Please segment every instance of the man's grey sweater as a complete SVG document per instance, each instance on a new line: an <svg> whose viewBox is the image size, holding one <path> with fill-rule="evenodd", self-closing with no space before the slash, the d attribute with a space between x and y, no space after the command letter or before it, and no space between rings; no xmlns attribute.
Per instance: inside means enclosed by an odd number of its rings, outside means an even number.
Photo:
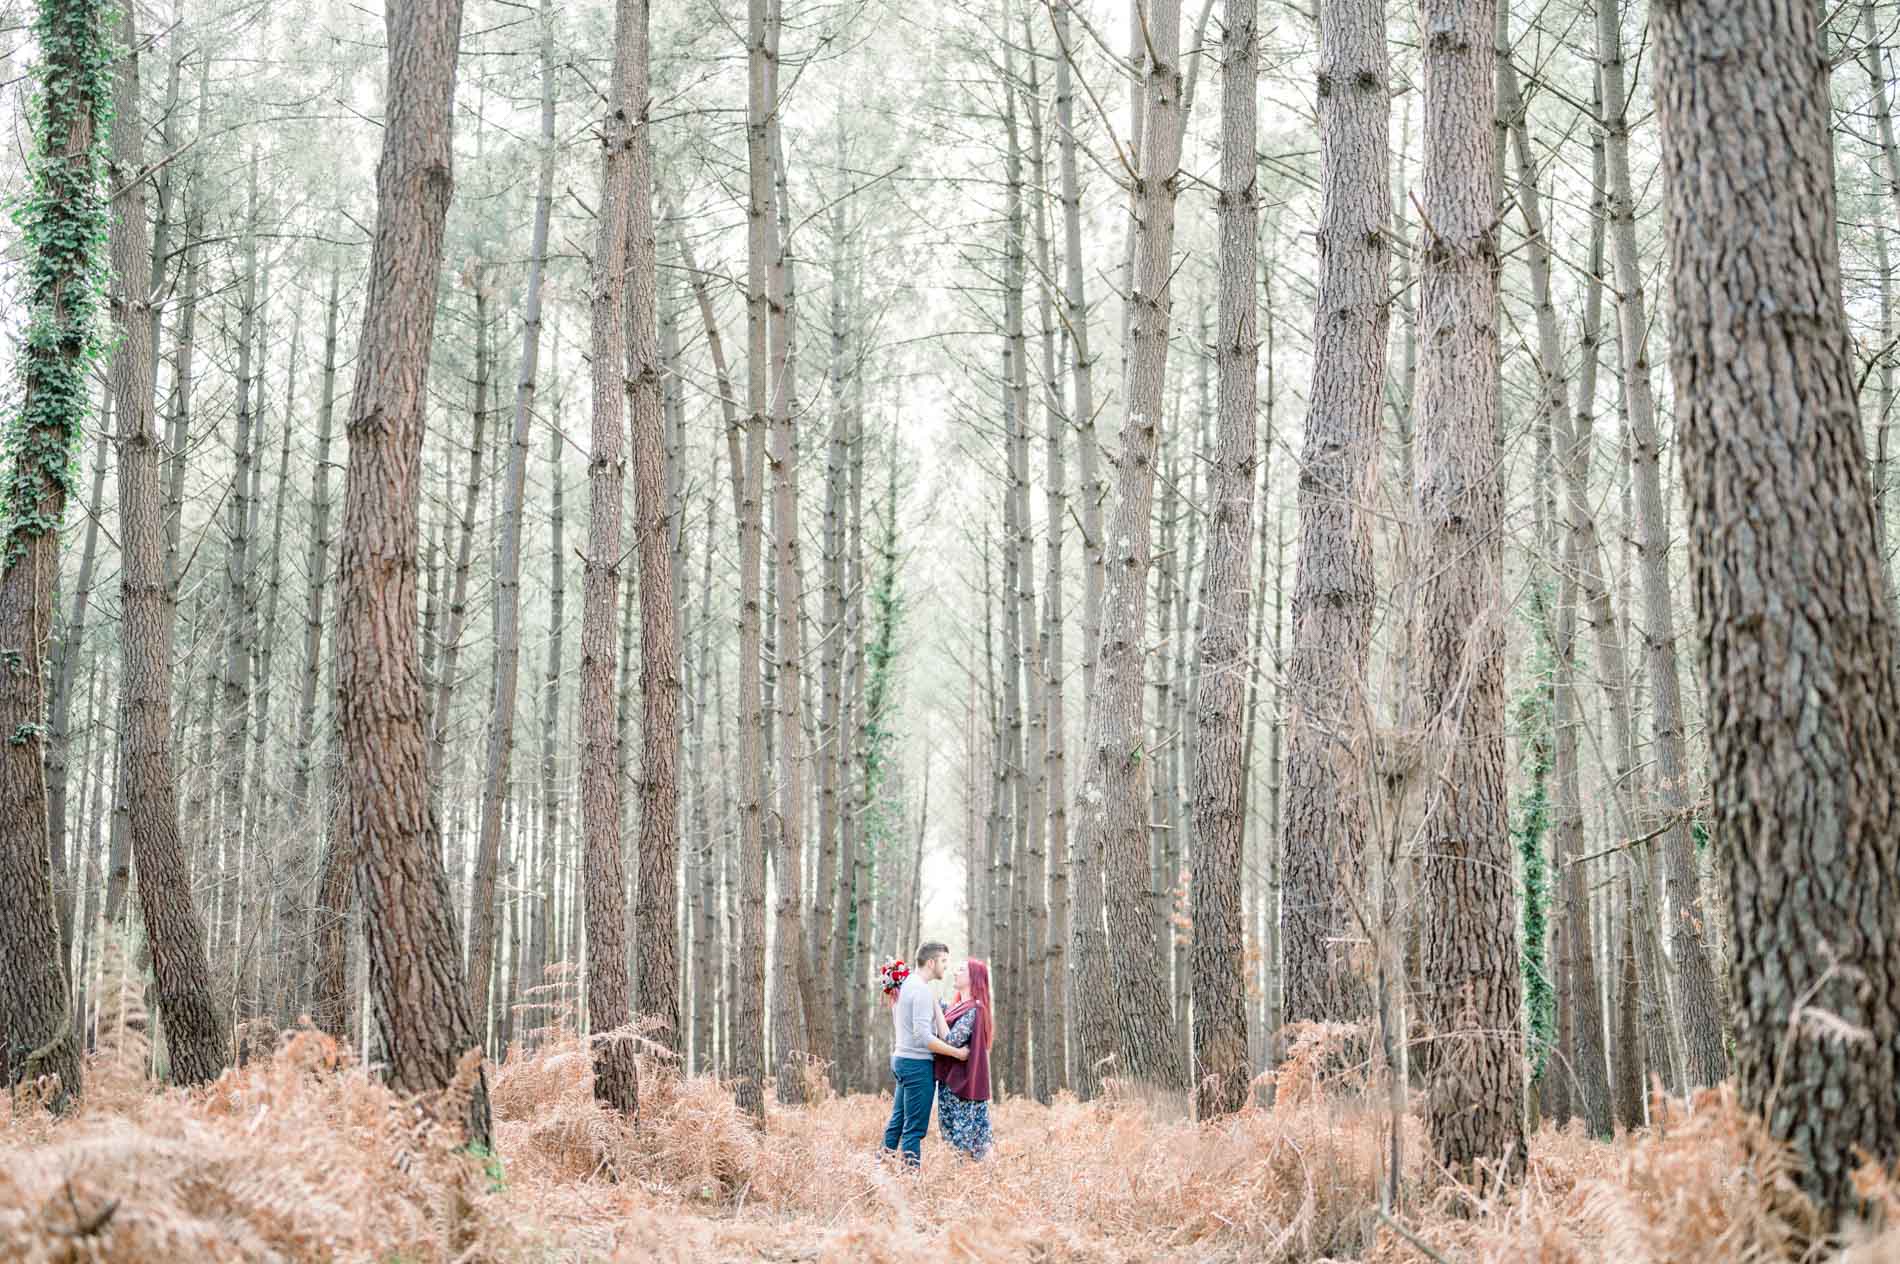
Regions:
<svg viewBox="0 0 1900 1264"><path fill-rule="evenodd" d="M937 1003L926 982L917 973L912 973L901 986L893 1010L895 1036L892 1055L894 1059L931 1059L933 1054L928 1043L935 1030Z"/></svg>

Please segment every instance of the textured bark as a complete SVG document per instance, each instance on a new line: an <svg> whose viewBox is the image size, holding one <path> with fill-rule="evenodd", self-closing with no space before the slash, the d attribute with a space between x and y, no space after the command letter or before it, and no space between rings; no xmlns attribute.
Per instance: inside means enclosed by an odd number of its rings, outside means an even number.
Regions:
<svg viewBox="0 0 1900 1264"><path fill-rule="evenodd" d="M79 3L50 6L37 18L43 55L38 77L49 104L37 120L35 173L40 201L22 208L24 222L50 238L28 248L27 318L39 328L18 356L22 383L18 433L10 434L6 459L6 514L0 545L0 727L7 739L0 747L0 962L0 1078L8 1089L50 1075L58 1080L47 1101L58 1111L70 1106L81 1090L81 1067L70 1015L68 982L51 879L43 728L45 713L43 648L52 632L52 604L59 559L59 532L71 488L66 457L80 430L87 404L78 390L66 389L95 339L96 303L90 269L96 251L66 249L74 233L91 232L107 193L95 143L109 109L101 77L80 60L105 39L103 4Z"/></svg>
<svg viewBox="0 0 1900 1264"><path fill-rule="evenodd" d="M337 338L341 275L340 260L333 255L329 272L315 459L312 471L311 527L305 555L306 589L303 644L290 815L297 829L314 831L321 827L312 812L316 774L318 697L323 665L324 637L323 611L328 589L331 543L331 508L329 471L336 401ZM315 867L298 875L294 891L298 903L311 908L312 923L297 939L293 949L298 1007L305 1005L313 981L318 930L316 919L324 914L318 899L320 875L329 862L328 853L335 836L327 831Z"/></svg>
<svg viewBox="0 0 1900 1264"><path fill-rule="evenodd" d="M1891 1163L1900 1146L1900 946L1889 930L1900 893L1893 785L1900 776L1892 619L1885 601L1836 242L1827 63L1817 40L1815 6L1782 0L1716 5L1685 0L1654 11L1674 324L1672 353L1698 626L1706 653L1715 839L1726 864L1737 945L1729 976L1736 1003L1736 1069L1741 1099L1806 1163L1801 1182L1833 1219L1853 1212L1856 1154ZM1776 155L1776 179L1760 179L1762 152ZM1863 1033L1843 1040L1834 1019Z"/></svg>
<svg viewBox="0 0 1900 1264"><path fill-rule="evenodd" d="M1063 705L1065 642L1063 626L1063 546L1068 508L1064 429L1067 425L1058 342L1055 279L1048 211L1047 143L1040 106L1029 111L1033 229L1038 277L1037 298L1041 369L1044 393L1045 515L1042 607L1037 659L1041 675L1038 697L1043 730L1041 768L1047 823L1043 833L1046 900L1038 893L1038 907L1044 909L1036 935L1041 951L1036 1010L1033 1019L1036 1088L1041 1099L1068 1087L1067 961L1069 936L1066 724ZM1039 18L1024 11L1024 44L1028 54L1028 96L1040 102L1039 60L1034 33Z"/></svg>
<svg viewBox="0 0 1900 1264"><path fill-rule="evenodd" d="M219 683L220 739L218 794L216 940L221 969L236 959L244 867L244 777L251 718L252 664L257 635L255 593L250 572L258 422L259 350L259 152L253 147L249 168L237 339L236 398L230 491L225 501L227 546L225 560L223 626L224 659Z"/></svg>
<svg viewBox="0 0 1900 1264"><path fill-rule="evenodd" d="M632 139L631 290L628 372L632 382L632 452L634 468L635 540L639 560L641 732L639 874L636 908L638 967L634 994L636 1010L664 1024L655 1037L683 1055L687 1047L681 1023L677 905L680 843L681 648L671 531L672 520L657 321L659 294L657 242L653 209L653 159L648 108L645 18L636 24L635 132Z"/></svg>
<svg viewBox="0 0 1900 1264"><path fill-rule="evenodd" d="M453 526L455 541L451 573L445 581L446 618L439 647L439 670L435 678L431 717L430 774L432 784L441 787L449 740L450 711L458 683L459 658L467 622L468 592L472 563L477 511L485 468L484 449L490 411L490 382L493 358L489 340L487 264L478 260L469 268L469 280L473 290L475 339L473 394L467 464L460 508ZM478 1022L486 1010L479 998L486 990L486 974L470 970L470 977L478 991L476 1007ZM454 867L459 881L459 863Z"/></svg>
<svg viewBox="0 0 1900 1264"><path fill-rule="evenodd" d="M1056 59L1055 105L1063 228L1064 320L1071 350L1070 369L1073 392L1072 422L1076 432L1084 579L1082 668L1085 715L1094 709L1105 569L1103 558L1103 507L1106 497L1097 432L1081 220L1081 191L1074 112L1074 59L1077 53L1070 26L1071 0L1052 0L1051 15L1060 54ZM1081 831L1082 804L1074 807L1077 829L1070 842L1072 995L1103 996L1108 992L1107 953L1099 840ZM1113 1052L1115 1038L1109 1005L1082 1005L1077 1012L1073 1036L1073 1080L1084 1100L1098 1093L1103 1060Z"/></svg>
<svg viewBox="0 0 1900 1264"><path fill-rule="evenodd" d="M589 470L590 517L584 568L579 692L581 812L584 838L587 1010L593 1041L594 1091L598 1100L630 1116L638 1108L638 1071L633 1043L622 1030L631 1018L626 941L627 908L621 847L622 812L615 702L616 618L623 539L626 410L636 384L628 377L627 288L632 265L632 207L639 194L635 151L646 103L646 5L644 0L620 0L616 8L615 52L609 109L602 126L602 185L591 289L591 350L592 398Z"/></svg>
<svg viewBox="0 0 1900 1264"><path fill-rule="evenodd" d="M1203 1119L1237 1111L1245 1104L1250 1081L1245 1005L1246 978L1241 900L1247 794L1243 737L1249 664L1247 640L1252 602L1251 560L1256 452L1257 315L1254 288L1258 251L1256 150L1257 0L1227 0L1222 47L1220 230L1218 273L1218 433L1209 478L1210 521L1201 593L1202 629L1196 651L1199 678L1193 796L1193 1040L1198 1112Z"/></svg>
<svg viewBox="0 0 1900 1264"><path fill-rule="evenodd" d="M112 308L119 341L110 371L120 438L122 781L140 900L173 1082L187 1087L207 1083L223 1072L230 1052L223 1014L214 1001L202 922L195 908L179 828L171 729L173 617L166 595L159 434L154 404L157 365L150 318L151 260L145 216L144 133L140 109L137 30L132 5L118 14L122 52L115 99L111 183L116 192L111 237L113 268Z"/></svg>
<svg viewBox="0 0 1900 1264"><path fill-rule="evenodd" d="M540 748L540 823L539 870L534 886L537 895L530 934L529 987L540 987L552 983L546 972L562 954L554 926L557 901L558 853L564 842L566 817L558 790L560 709L566 622L565 478L562 463L565 445L558 395L554 426L549 436L550 530L548 563L550 576L548 645L543 667Z"/></svg>
<svg viewBox="0 0 1900 1264"><path fill-rule="evenodd" d="M1656 800L1666 826L1659 841L1665 866L1673 972L1673 1013L1665 1016L1680 1031L1687 1081L1671 1085L1677 1089L1713 1084L1727 1077L1722 1008L1706 941L1709 919L1702 897L1688 821L1691 799L1668 555L1669 530L1660 477L1661 448L1648 361L1648 318L1637 246L1618 2L1605 0L1598 5L1600 65L1610 194L1609 219L1631 431L1636 535L1642 571L1643 627L1654 727Z"/></svg>
<svg viewBox="0 0 1900 1264"><path fill-rule="evenodd" d="M1321 8L1319 102L1321 138L1320 278L1315 314L1313 386L1300 465L1298 542L1292 603L1293 641L1287 667L1289 697L1282 816L1282 919L1286 1021L1355 1020L1370 1012L1369 989L1350 964L1350 943L1364 935L1350 903L1363 891L1367 822L1365 758L1372 720L1364 698L1376 597L1371 517L1388 326L1388 63L1383 0L1354 0Z"/></svg>
<svg viewBox="0 0 1900 1264"><path fill-rule="evenodd" d="M822 610L820 628L820 708L818 732L818 860L809 946L815 961L823 963L833 1042L831 1050L833 1086L843 1090L855 1077L855 1059L847 1048L849 972L849 867L839 865L844 809L849 793L849 742L843 723L845 652L844 523L849 427L852 326L846 302L849 230L845 218L845 188L849 158L847 129L841 116L836 132L840 188L829 218L831 276L828 315L830 350L828 377L830 423L826 439L825 492L822 532Z"/></svg>
<svg viewBox="0 0 1900 1264"><path fill-rule="evenodd" d="M1028 911L1034 835L1044 827L1036 802L1042 752L1035 749L1034 705L1028 684L1033 677L1033 604L1024 602L1024 589L1032 585L1033 565L1027 491L1027 414L1029 402L1025 316L1026 261L1022 147L1019 113L1024 104L1010 43L1004 49L1005 200L1003 258L1003 356L1006 483L1003 508L1003 723L1009 794L1003 869L1009 911L997 998L1017 1019L1000 1030L999 1076L1010 1092L1028 1094L1028 1040L1033 1008L1028 988L1032 942Z"/></svg>
<svg viewBox="0 0 1900 1264"><path fill-rule="evenodd" d="M1144 82L1145 139L1138 146L1138 174L1131 193L1136 227L1134 283L1128 294L1131 349L1114 512L1103 544L1108 562L1105 611L1083 782L1078 794L1078 839L1102 855L1106 909L1116 933L1108 938L1112 1007L1116 1011L1118 1072L1129 1079L1171 1089L1184 1088L1186 1076L1172 1024L1161 951L1145 906L1149 869L1148 786L1151 760L1143 721L1147 581L1152 556L1151 515L1157 446L1164 406L1176 185L1179 174L1183 80L1179 55L1179 0L1155 0L1146 30L1152 54Z"/></svg>
<svg viewBox="0 0 1900 1264"><path fill-rule="evenodd" d="M1614 957L1617 973L1615 1020L1619 1055L1615 1060L1614 1093L1616 1122L1625 1129L1634 1130L1645 1124L1645 1044L1640 1005L1641 990L1639 957L1636 945L1634 901L1628 893L1628 882L1625 878L1619 891L1621 911L1614 920L1617 947Z"/></svg>
<svg viewBox="0 0 1900 1264"><path fill-rule="evenodd" d="M338 690L348 830L367 934L369 983L392 1086L411 1094L447 1088L463 1056L482 1042L470 1010L428 778L425 702L415 621L423 408L444 224L452 192L451 123L456 55L462 15L461 0L417 0L388 14L387 120L378 175L378 209L349 421L338 622ZM488 1145L491 1133L485 1073L477 1074L465 1123L470 1141Z"/></svg>
<svg viewBox="0 0 1900 1264"><path fill-rule="evenodd" d="M765 875L761 592L765 437L769 400L767 267L774 227L772 178L766 119L776 107L776 75L770 57L776 47L777 7L768 0L748 0L748 139L747 408L743 459L734 463L732 473L739 531L740 579L739 699L740 940L734 966L738 987L732 1055L736 1097L741 1107L762 1120L764 1112Z"/></svg>
<svg viewBox="0 0 1900 1264"><path fill-rule="evenodd" d="M1012 1008L1025 1041L1020 1085L1043 1102L1049 1101L1051 1068L1046 1060L1048 1005L1045 976L1048 921L1046 886L1048 855L1047 707L1044 697L1045 678L1036 607L1036 550L1031 504L1029 354L1026 329L1030 267L1028 236L1030 209L1020 197L1010 228L1018 285L1012 367L1016 377L1014 424L1010 439L1011 493L1016 501L1016 601L1024 692L1024 721L1022 826L1025 834L1021 888L1023 909L1018 989ZM1025 68L1021 100L1034 182L1025 192L1039 212L1042 203L1040 93L1035 52L1025 14ZM1045 312L1043 345L1048 347L1053 338ZM1047 424L1057 424L1053 410L1045 409ZM1031 1043L1037 1056L1033 1070L1030 1064ZM1014 61L1013 51L1006 49L1006 64ZM1047 530L1059 531L1061 523L1050 523ZM907 944L919 935L905 935ZM921 898L914 883L913 898Z"/></svg>
<svg viewBox="0 0 1900 1264"><path fill-rule="evenodd" d="M71 701L84 644L88 612L95 583L98 538L112 428L112 412L117 407L116 392L109 392L93 470L80 561L70 608L59 637L50 680L45 764L48 789L48 841L60 929L61 963L71 969L77 848L69 845L67 819Z"/></svg>
<svg viewBox="0 0 1900 1264"><path fill-rule="evenodd" d="M1537 325L1541 410L1552 437L1553 460L1565 489L1559 579L1553 634L1553 768L1555 783L1552 856L1563 895L1564 912L1555 935L1561 1042L1568 1063L1554 1069L1563 1083L1561 1116L1575 1108L1595 1135L1608 1136L1611 1126L1607 1057L1587 878L1581 861L1584 823L1580 779L1579 729L1582 722L1576 651L1579 590L1586 552L1594 568L1597 546L1592 507L1588 499L1589 449L1577 434L1588 434L1593 415L1601 320L1605 225L1603 214L1593 214L1580 342L1581 362L1575 408L1579 423L1573 425L1571 397L1551 288L1551 249L1544 225L1538 172L1514 66L1507 60L1500 69L1501 108L1512 119L1511 138L1518 175L1516 198L1525 223L1527 264ZM1593 148L1599 213L1604 151L1600 141Z"/></svg>
<svg viewBox="0 0 1900 1264"><path fill-rule="evenodd" d="M555 58L552 0L541 0L538 19L541 25L540 153L523 318L522 344L503 491L496 565L495 656L492 709L487 732L480 819L467 948L470 981L486 979L496 933L495 891L498 875L503 815L509 799L521 647L520 604L522 521L530 435L538 386L544 290L556 156ZM542 962L532 972L516 971L523 988L540 986Z"/></svg>
<svg viewBox="0 0 1900 1264"><path fill-rule="evenodd" d="M781 847L774 863L779 880L779 904L775 923L781 982L793 1036L783 1049L778 1089L781 1102L804 1099L804 1056L829 1057L828 1009L824 1003L804 932L805 779L808 755L802 718L804 704L803 587L799 527L796 342L797 328L796 275L789 249L791 226L785 162L776 109L768 121L777 224L768 283L772 329L772 377L771 463L774 500L772 515L775 552L778 805L775 831ZM777 36L774 31L770 53L776 66Z"/></svg>
<svg viewBox="0 0 1900 1264"><path fill-rule="evenodd" d="M1415 465L1419 590L1417 654L1428 773L1421 837L1424 898L1422 1009L1433 1041L1426 1051L1429 1085L1427 1121L1437 1160L1456 1173L1495 1162L1513 1177L1524 1165L1521 992L1505 784L1503 506L1499 405L1498 268L1493 179L1496 85L1492 66L1495 1L1424 0L1421 11L1424 40L1424 155L1420 203L1424 222L1418 317L1421 328Z"/></svg>

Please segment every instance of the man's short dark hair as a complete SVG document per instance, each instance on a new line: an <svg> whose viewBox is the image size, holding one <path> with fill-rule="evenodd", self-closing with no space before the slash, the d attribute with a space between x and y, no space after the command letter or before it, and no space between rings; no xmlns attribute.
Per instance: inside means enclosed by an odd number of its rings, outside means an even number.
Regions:
<svg viewBox="0 0 1900 1264"><path fill-rule="evenodd" d="M915 959L919 966L926 964L938 956L947 956L949 952L948 945L933 941L924 943L918 948Z"/></svg>

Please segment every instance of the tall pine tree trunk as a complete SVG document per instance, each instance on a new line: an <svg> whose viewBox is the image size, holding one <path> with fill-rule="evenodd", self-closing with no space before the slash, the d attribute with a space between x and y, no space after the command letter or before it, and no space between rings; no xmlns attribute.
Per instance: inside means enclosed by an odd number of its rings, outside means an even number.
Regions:
<svg viewBox="0 0 1900 1264"><path fill-rule="evenodd" d="M677 907L680 842L681 650L678 599L671 534L674 509L670 487L660 342L657 328L659 296L657 241L653 207L653 163L644 18L636 30L638 90L633 96L632 179L628 375L632 383L632 446L639 581L641 731L640 808L636 918L637 974L634 991L635 1009L663 1023L657 1038L683 1056L687 1047L681 1024Z"/></svg>
<svg viewBox="0 0 1900 1264"><path fill-rule="evenodd" d="M1691 796L1676 648L1668 550L1669 530L1660 477L1661 448L1648 361L1648 317L1637 245L1620 29L1621 4L1615 0L1599 0L1599 54L1609 181L1609 225L1617 289L1624 381L1629 403L1637 545L1642 568L1643 632L1649 675L1656 761L1654 784L1663 818L1660 843L1666 870L1674 1005L1664 1009L1664 1020L1680 1032L1687 1079L1672 1082L1675 1089L1714 1084L1727 1077L1722 1006L1705 937L1709 919L1702 897L1689 826Z"/></svg>
<svg viewBox="0 0 1900 1264"><path fill-rule="evenodd" d="M621 1030L631 1019L626 940L627 908L621 847L622 812L615 702L616 622L625 492L625 414L635 384L628 378L626 308L631 259L632 204L639 195L635 151L646 104L646 0L621 0L616 9L615 52L609 109L602 128L602 186L591 290L592 421L589 467L589 533L583 571L582 663L580 676L581 804L584 839L587 1013L591 1031L596 1099L630 1116L638 1108L638 1071L633 1043Z"/></svg>
<svg viewBox="0 0 1900 1264"><path fill-rule="evenodd" d="M540 0L541 41L540 152L523 317L522 344L503 491L496 565L495 656L492 709L487 732L479 828L468 934L469 977L472 982L486 979L496 937L495 897L505 809L509 800L521 653L520 602L522 524L531 429L538 386L543 310L555 163L557 156L553 0ZM542 984L537 961L533 973L516 970L524 990Z"/></svg>
<svg viewBox="0 0 1900 1264"><path fill-rule="evenodd" d="M1388 333L1388 67L1383 0L1350 0L1321 8L1321 207L1319 291L1315 311L1313 386L1303 445L1298 495L1299 533L1292 604L1293 645L1287 666L1288 718L1282 812L1284 1019L1353 1021L1369 1013L1369 991L1347 962L1349 943L1365 934L1350 903L1362 894L1368 809L1363 754L1372 718L1364 697L1377 593L1372 540L1373 487L1379 456L1379 419Z"/></svg>
<svg viewBox="0 0 1900 1264"><path fill-rule="evenodd" d="M1900 1148L1900 947L1889 930L1900 893L1892 787L1900 775L1893 622L1885 599L1836 240L1828 77L1813 5L1779 0L1717 5L1688 0L1653 11L1673 315L1673 359L1698 625L1706 653L1715 839L1726 863L1735 929L1736 1069L1741 1101L1804 1161L1800 1181L1834 1223L1858 1210L1852 1172L1865 1158L1890 1164ZM1766 144L1777 157L1775 179L1763 180L1759 158Z"/></svg>
<svg viewBox="0 0 1900 1264"><path fill-rule="evenodd" d="M387 120L378 172L378 208L349 424L338 618L338 691L349 829L368 939L369 981L392 1085L406 1093L442 1090L453 1080L465 1055L480 1048L481 1034L471 1012L441 855L440 830L429 783L425 701L415 620L424 397L444 228L453 187L451 133L454 77L462 13L461 0L417 0L388 14ZM486 1145L492 1140L485 1074L478 1071L466 1118L469 1140Z"/></svg>
<svg viewBox="0 0 1900 1264"><path fill-rule="evenodd" d="M1152 556L1151 513L1158 440L1163 421L1168 344L1175 200L1180 158L1184 81L1179 54L1179 0L1154 0L1146 32L1152 53L1143 84L1144 138L1139 144L1131 210L1136 224L1134 283L1128 294L1130 354L1115 506L1103 545L1108 565L1094 707L1088 726L1088 763L1078 798L1078 836L1083 846L1100 849L1107 914L1117 933L1108 939L1112 1006L1116 1012L1118 1071L1133 1080L1171 1089L1185 1088L1185 1070L1174 1034L1160 942L1145 908L1149 871L1148 784L1153 753L1145 749L1144 709L1148 574Z"/></svg>
<svg viewBox="0 0 1900 1264"><path fill-rule="evenodd" d="M122 763L130 840L173 1083L190 1086L208 1083L222 1073L230 1053L223 1014L214 1000L202 922L194 905L180 836L171 726L173 620L165 583L158 423L154 407L156 362L150 317L151 267L145 213L144 136L140 107L137 30L134 9L128 5L119 12L121 52L114 112L113 158L108 168L115 193L111 239L114 279L112 305L119 341L110 370L120 437L119 485L121 547Z"/></svg>
<svg viewBox="0 0 1900 1264"><path fill-rule="evenodd" d="M1202 1119L1233 1112L1245 1105L1249 1084L1241 891L1247 801L1243 733L1247 687L1256 432L1257 321L1254 288L1257 260L1256 90L1258 0L1228 0L1222 50L1221 170L1216 353L1218 364L1218 438L1209 475L1210 522L1201 596L1203 628L1196 650L1199 681L1193 797L1193 1040L1198 1113Z"/></svg>
<svg viewBox="0 0 1900 1264"><path fill-rule="evenodd" d="M35 190L18 212L27 243L27 320L36 330L18 358L23 388L6 459L5 515L0 563L0 730L9 735L0 752L0 956L0 1078L7 1088L56 1076L48 1104L63 1111L81 1092L81 1068L69 1010L69 988L52 885L43 743L45 713L43 648L51 633L60 530L71 489L69 454L81 431L88 409L87 359L98 342L97 255L109 222L103 155L104 125L111 109L104 5L84 1L39 5L34 33L44 54L39 73L42 100L35 119Z"/></svg>
<svg viewBox="0 0 1900 1264"><path fill-rule="evenodd" d="M1425 0L1422 6L1425 122L1420 206L1423 224L1415 468L1420 586L1416 642L1427 765L1422 839L1425 903L1422 1009L1429 1032L1427 1121L1437 1160L1456 1173L1494 1162L1515 1176L1524 1162L1520 981L1505 781L1503 515L1499 405L1498 258L1493 180L1496 84L1492 68L1495 1Z"/></svg>

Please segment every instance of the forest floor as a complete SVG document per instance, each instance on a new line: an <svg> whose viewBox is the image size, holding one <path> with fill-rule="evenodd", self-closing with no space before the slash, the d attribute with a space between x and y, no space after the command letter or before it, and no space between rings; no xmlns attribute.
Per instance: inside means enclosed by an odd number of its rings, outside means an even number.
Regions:
<svg viewBox="0 0 1900 1264"><path fill-rule="evenodd" d="M402 1261L1047 1261L1516 1261L1713 1264L1792 1257L1813 1212L1791 1183L1789 1163L1721 1089L1663 1106L1663 1125L1605 1143L1547 1127L1534 1138L1526 1180L1505 1194L1475 1195L1431 1174L1418 1121L1407 1120L1399 1211L1389 1222L1377 1210L1385 1126L1359 1099L1313 1092L1310 1077L1283 1078L1277 1104L1210 1125L1163 1121L1135 1102L1005 1101L995 1110L996 1154L986 1165L967 1164L931 1137L920 1177L895 1171L876 1156L889 1099L863 1095L774 1110L761 1134L715 1081L648 1075L640 1125L628 1127L592 1103L587 1053L572 1037L490 1070L499 1160L472 1159L439 1120L459 1114L457 1102L400 1100L315 1031L288 1035L279 1050L194 1093L159 1089L140 1078L144 1055L93 1057L85 1106L66 1121L0 1102L0 1260L25 1262ZM1900 1264L1900 1233L1855 1248L1852 1264ZM1900 1225L1900 1186L1871 1173L1866 1188Z"/></svg>

